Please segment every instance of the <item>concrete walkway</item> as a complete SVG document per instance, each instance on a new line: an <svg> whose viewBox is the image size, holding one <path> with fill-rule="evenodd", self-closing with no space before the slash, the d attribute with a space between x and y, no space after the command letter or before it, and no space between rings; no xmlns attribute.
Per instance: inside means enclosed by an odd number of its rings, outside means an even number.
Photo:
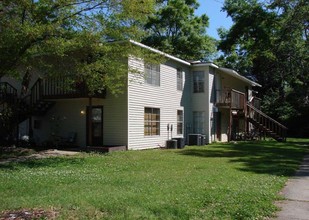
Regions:
<svg viewBox="0 0 309 220"><path fill-rule="evenodd" d="M275 219L282 220L309 220L309 154L304 159L304 160L299 170L294 177L290 179L285 187L282 192L283 196L287 199L277 204L282 210L277 213L277 218Z"/></svg>

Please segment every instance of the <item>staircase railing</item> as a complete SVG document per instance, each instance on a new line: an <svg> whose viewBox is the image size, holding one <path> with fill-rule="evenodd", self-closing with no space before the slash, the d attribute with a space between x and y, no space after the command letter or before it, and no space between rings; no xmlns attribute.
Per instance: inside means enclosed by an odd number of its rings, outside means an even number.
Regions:
<svg viewBox="0 0 309 220"><path fill-rule="evenodd" d="M31 89L30 104L32 106L36 104L38 102L43 98L43 93L42 80L40 79L38 79L34 84Z"/></svg>
<svg viewBox="0 0 309 220"><path fill-rule="evenodd" d="M18 99L17 90L14 86L7 82L0 82L0 135L0 142L7 138L12 139L13 139L16 130L14 130L14 126L16 122L17 118L13 111L11 110L16 108L17 100Z"/></svg>
<svg viewBox="0 0 309 220"><path fill-rule="evenodd" d="M261 99L257 97L253 96L249 101L250 104L256 108L260 110L261 108Z"/></svg>
<svg viewBox="0 0 309 220"><path fill-rule="evenodd" d="M0 112L6 111L7 107L7 103L13 104L14 105L16 103L17 99L17 89L9 83L7 82L0 82Z"/></svg>
<svg viewBox="0 0 309 220"><path fill-rule="evenodd" d="M286 141L287 127L286 127L277 121L267 115L252 105L251 104L247 104L248 110L248 117L255 122L266 132L274 138L279 141Z"/></svg>
<svg viewBox="0 0 309 220"><path fill-rule="evenodd" d="M10 97L10 98L12 97L16 98L17 96L17 89L9 83L7 82L0 82L0 96L1 100L3 100Z"/></svg>

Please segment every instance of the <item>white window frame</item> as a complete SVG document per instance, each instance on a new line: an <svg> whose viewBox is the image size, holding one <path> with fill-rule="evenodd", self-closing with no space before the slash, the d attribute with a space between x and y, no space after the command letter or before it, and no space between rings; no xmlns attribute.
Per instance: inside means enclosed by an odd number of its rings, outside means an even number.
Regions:
<svg viewBox="0 0 309 220"><path fill-rule="evenodd" d="M205 134L205 112L203 111L194 111L193 114L193 132L197 134Z"/></svg>
<svg viewBox="0 0 309 220"><path fill-rule="evenodd" d="M160 134L160 108L145 107L144 110L144 136L159 136Z"/></svg>
<svg viewBox="0 0 309 220"><path fill-rule="evenodd" d="M183 135L183 129L184 131L183 127L184 121L184 117L183 110L177 110L177 135Z"/></svg>
<svg viewBox="0 0 309 220"><path fill-rule="evenodd" d="M177 68L177 77L176 75L177 79L177 89L178 91L182 91L183 89L183 70L181 68Z"/></svg>
<svg viewBox="0 0 309 220"><path fill-rule="evenodd" d="M204 93L205 91L205 75L203 71L194 71L193 74L193 93Z"/></svg>
<svg viewBox="0 0 309 220"><path fill-rule="evenodd" d="M156 86L160 86L160 64L145 63L144 66L145 79L145 83L146 83L150 85Z"/></svg>

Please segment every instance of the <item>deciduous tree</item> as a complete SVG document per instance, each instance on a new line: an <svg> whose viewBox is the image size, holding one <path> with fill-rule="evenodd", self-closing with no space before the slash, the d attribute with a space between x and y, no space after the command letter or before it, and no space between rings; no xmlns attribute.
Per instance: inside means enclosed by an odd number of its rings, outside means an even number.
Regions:
<svg viewBox="0 0 309 220"><path fill-rule="evenodd" d="M215 41L205 33L208 26L208 17L204 14L200 16L195 15L195 10L200 6L196 0L159 0L157 3L156 12L150 16L145 27L148 32L148 36L142 41L146 44L186 60L197 60L209 58L215 51Z"/></svg>
<svg viewBox="0 0 309 220"><path fill-rule="evenodd" d="M152 12L154 4L153 0L55 0L2 0L0 4L0 77L6 76L17 77L24 76L26 71L31 72L38 72L41 76L63 74L74 74L73 80L85 80L91 91L107 88L112 93L120 92L126 79L127 67L126 63L122 61L130 55L139 52L134 46L127 44L121 45L109 42L116 41L125 41L129 39L140 41L144 33L143 25L148 15Z"/></svg>
<svg viewBox="0 0 309 220"><path fill-rule="evenodd" d="M301 122L303 128L309 129L309 98L308 49L308 27L309 9L308 3L304 0L290 0L288 1L282 0L260 1L254 0L226 0L223 8L234 21L234 24L229 31L221 31L221 40L219 47L224 53L219 62L226 66L231 66L241 72L255 76L264 87L260 91L264 101L263 106L265 111L269 114L287 123L293 128L295 120Z"/></svg>

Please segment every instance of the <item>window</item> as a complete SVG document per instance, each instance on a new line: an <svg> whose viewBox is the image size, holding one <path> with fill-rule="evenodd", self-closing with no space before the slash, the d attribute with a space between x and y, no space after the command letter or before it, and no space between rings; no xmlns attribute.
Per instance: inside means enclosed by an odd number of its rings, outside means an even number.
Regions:
<svg viewBox="0 0 309 220"><path fill-rule="evenodd" d="M177 90L182 91L183 89L183 72L181 68L178 68L177 71Z"/></svg>
<svg viewBox="0 0 309 220"><path fill-rule="evenodd" d="M198 111L197 112L193 112L193 132L197 134L205 134L204 125L205 119L204 112Z"/></svg>
<svg viewBox="0 0 309 220"><path fill-rule="evenodd" d="M183 134L183 111L181 110L177 110L177 134Z"/></svg>
<svg viewBox="0 0 309 220"><path fill-rule="evenodd" d="M145 74L145 82L148 84L153 85L160 86L160 65L158 64L153 64L145 63L145 68L144 66Z"/></svg>
<svg viewBox="0 0 309 220"><path fill-rule="evenodd" d="M145 108L144 111L144 134L145 136L160 135L160 109L156 108Z"/></svg>
<svg viewBox="0 0 309 220"><path fill-rule="evenodd" d="M203 93L204 91L204 72L200 71L194 71L193 74L193 89L194 93Z"/></svg>

